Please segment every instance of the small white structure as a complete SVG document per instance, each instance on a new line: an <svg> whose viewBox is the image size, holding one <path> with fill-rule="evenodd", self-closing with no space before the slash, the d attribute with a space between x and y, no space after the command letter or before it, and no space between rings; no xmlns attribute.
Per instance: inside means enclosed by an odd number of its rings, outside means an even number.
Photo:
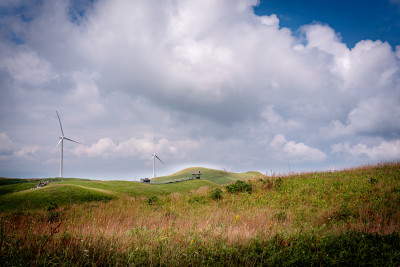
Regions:
<svg viewBox="0 0 400 267"><path fill-rule="evenodd" d="M139 182L145 183L149 183L152 181L148 178L143 178L139 180L141 181Z"/></svg>
<svg viewBox="0 0 400 267"><path fill-rule="evenodd" d="M201 172L200 171L196 171L192 173L192 179L200 179Z"/></svg>

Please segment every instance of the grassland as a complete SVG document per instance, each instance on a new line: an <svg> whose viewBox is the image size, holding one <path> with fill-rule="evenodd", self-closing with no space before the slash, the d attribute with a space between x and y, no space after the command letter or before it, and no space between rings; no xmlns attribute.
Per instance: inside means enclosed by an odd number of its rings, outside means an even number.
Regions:
<svg viewBox="0 0 400 267"><path fill-rule="evenodd" d="M185 192L203 187L215 188L217 185L206 180L197 180L184 182L168 185L152 185L138 182L120 181L103 181L71 178L39 179L32 179L28 180L20 179L10 179L8 180L3 178L0 182L3 181L3 185L0 186L0 212L19 210L29 210L48 207L50 203L60 206L75 203L82 203L94 201L108 201L112 199L117 199L121 197L133 197L148 196L166 194L174 192ZM43 188L31 189L43 181L49 181L53 181Z"/></svg>
<svg viewBox="0 0 400 267"><path fill-rule="evenodd" d="M1 266L30 265L52 265L75 266L97 265L174 266L203 266L207 265L236 266L340 265L400 266L400 163L386 163L381 165L363 167L334 172L322 172L295 174L289 176L273 177L262 176L242 177L252 190L242 193L228 193L227 187L208 181L195 180L175 184L159 185L137 184L143 189L155 187L143 192L127 182L119 182L111 185L102 181L82 181L76 180L57 182L42 191L50 194L54 188L60 187L93 190L94 196L110 197L94 202L91 195L79 202L65 201L60 204L47 203L46 207L31 209L7 209L0 213ZM24 194L34 190L12 190L8 187L8 193L1 196ZM220 199L214 198L217 189L222 189ZM139 190L141 194L136 194L131 190ZM24 198L37 197L25 194Z"/></svg>
<svg viewBox="0 0 400 267"><path fill-rule="evenodd" d="M215 183L220 185L224 185L228 184L237 180L245 180L250 179L256 177L261 177L262 175L261 173L253 171L242 173L235 173L212 169L200 167L190 167L192 168L187 168L176 173L168 176L159 177L151 179L152 182L163 182L177 180L185 178L192 177L192 173L196 171L201 171L201 179L211 181L209 182Z"/></svg>

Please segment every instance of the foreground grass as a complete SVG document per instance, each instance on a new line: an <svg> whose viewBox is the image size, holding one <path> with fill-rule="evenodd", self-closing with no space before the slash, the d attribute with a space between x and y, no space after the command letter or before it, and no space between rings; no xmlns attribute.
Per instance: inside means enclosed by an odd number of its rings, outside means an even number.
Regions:
<svg viewBox="0 0 400 267"><path fill-rule="evenodd" d="M213 189L205 186L187 193L173 192L151 197L147 196L133 197L125 194L106 202L102 201L79 204L72 203L62 206L49 206L45 209L30 210L2 213L0 217L1 265L76 265L166 265L170 266L203 265L265 265L269 266L302 265L359 265L398 266L400 262L400 163L388 163L331 173L327 172L298 174L286 177L260 177L250 180L252 193L229 194L223 187L223 198L217 201L210 196Z"/></svg>

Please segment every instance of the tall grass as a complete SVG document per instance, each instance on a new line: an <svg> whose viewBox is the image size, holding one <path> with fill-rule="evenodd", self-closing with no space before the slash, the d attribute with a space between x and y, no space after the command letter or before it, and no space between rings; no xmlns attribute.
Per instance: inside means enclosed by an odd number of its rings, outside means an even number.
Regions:
<svg viewBox="0 0 400 267"><path fill-rule="evenodd" d="M252 188L251 192L231 193L223 186L221 198L213 198L212 189L205 187L186 193L175 192L156 196L131 197L126 195L106 202L95 202L79 204L72 203L59 207L49 204L48 209L8 213L0 215L1 266L20 265L170 265L174 266L189 265L291 265L295 264L342 265L360 265L364 264L398 266L400 262L400 163L390 163L331 173L327 172L297 174L283 177L260 177L248 181Z"/></svg>

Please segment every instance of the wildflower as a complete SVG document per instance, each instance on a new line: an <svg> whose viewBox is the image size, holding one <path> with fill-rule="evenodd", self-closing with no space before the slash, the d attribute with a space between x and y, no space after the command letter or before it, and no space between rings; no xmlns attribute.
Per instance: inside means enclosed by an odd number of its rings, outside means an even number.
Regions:
<svg viewBox="0 0 400 267"><path fill-rule="evenodd" d="M236 224L239 218L239 215L237 215L234 222L234 226Z"/></svg>

